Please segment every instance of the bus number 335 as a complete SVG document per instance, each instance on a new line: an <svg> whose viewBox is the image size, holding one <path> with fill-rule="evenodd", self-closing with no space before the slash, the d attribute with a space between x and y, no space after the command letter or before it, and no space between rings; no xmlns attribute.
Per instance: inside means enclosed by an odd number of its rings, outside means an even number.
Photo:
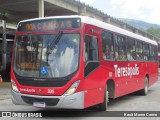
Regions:
<svg viewBox="0 0 160 120"><path fill-rule="evenodd" d="M51 94L55 93L54 92L54 90L52 89L48 89L48 93Z"/></svg>

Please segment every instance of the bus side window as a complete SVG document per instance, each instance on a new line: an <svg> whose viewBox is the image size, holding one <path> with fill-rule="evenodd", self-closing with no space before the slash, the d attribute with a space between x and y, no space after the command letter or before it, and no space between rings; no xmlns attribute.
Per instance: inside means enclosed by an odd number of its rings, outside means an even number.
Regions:
<svg viewBox="0 0 160 120"><path fill-rule="evenodd" d="M135 48L135 40L130 38L127 38L127 59L133 61L131 60L135 60L136 59Z"/></svg>
<svg viewBox="0 0 160 120"><path fill-rule="evenodd" d="M150 45L150 60L152 61L156 61L156 47L152 45Z"/></svg>
<svg viewBox="0 0 160 120"><path fill-rule="evenodd" d="M143 52L144 60L148 61L149 59L149 45L146 43L144 43L143 46Z"/></svg>
<svg viewBox="0 0 160 120"><path fill-rule="evenodd" d="M136 50L136 56L137 60L143 60L143 43L139 41L137 41Z"/></svg>
<svg viewBox="0 0 160 120"><path fill-rule="evenodd" d="M109 59L114 59L115 58L114 55L114 45L113 38L113 34L106 31L103 31L102 34L102 44L103 54L103 58L104 60Z"/></svg>
<svg viewBox="0 0 160 120"><path fill-rule="evenodd" d="M119 35L115 35L115 55L116 59L121 60L127 60L126 52L126 48L125 44L126 46L125 38ZM117 57L118 57L118 58L117 59Z"/></svg>
<svg viewBox="0 0 160 120"><path fill-rule="evenodd" d="M87 35L85 37L85 64L87 64L87 62L92 61L99 61L98 54L98 40L95 36L91 36Z"/></svg>

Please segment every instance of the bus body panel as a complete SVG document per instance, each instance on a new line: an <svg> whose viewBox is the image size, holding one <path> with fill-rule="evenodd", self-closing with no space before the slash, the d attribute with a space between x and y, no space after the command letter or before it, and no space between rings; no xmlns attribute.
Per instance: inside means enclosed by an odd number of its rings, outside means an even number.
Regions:
<svg viewBox="0 0 160 120"><path fill-rule="evenodd" d="M105 87L106 77L105 78L106 74L107 71L100 67L98 68L92 72L93 73L89 75L85 78L84 87L85 91L84 102L85 107L93 106L93 105L103 102L104 92L106 85Z"/></svg>
<svg viewBox="0 0 160 120"><path fill-rule="evenodd" d="M150 80L149 84L150 86L153 85L157 80L158 82L158 61L156 62L150 62L148 63L148 67L149 71L148 69L149 73L149 76Z"/></svg>

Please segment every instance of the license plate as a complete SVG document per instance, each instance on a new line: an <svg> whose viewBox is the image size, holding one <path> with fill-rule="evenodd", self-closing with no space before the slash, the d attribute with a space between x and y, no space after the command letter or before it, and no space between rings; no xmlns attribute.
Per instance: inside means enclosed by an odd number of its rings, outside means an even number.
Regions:
<svg viewBox="0 0 160 120"><path fill-rule="evenodd" d="M42 108L46 107L46 106L45 102L34 102L33 105L34 107L38 107Z"/></svg>

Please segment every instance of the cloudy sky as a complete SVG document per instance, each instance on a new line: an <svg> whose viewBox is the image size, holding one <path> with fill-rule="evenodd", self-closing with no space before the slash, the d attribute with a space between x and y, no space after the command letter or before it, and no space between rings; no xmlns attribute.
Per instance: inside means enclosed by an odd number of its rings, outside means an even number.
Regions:
<svg viewBox="0 0 160 120"><path fill-rule="evenodd" d="M135 19L144 21L160 25L160 0L80 0L81 2L85 2L85 3L90 5L97 9L102 11L103 12L107 13L107 14L117 18L124 18Z"/></svg>

